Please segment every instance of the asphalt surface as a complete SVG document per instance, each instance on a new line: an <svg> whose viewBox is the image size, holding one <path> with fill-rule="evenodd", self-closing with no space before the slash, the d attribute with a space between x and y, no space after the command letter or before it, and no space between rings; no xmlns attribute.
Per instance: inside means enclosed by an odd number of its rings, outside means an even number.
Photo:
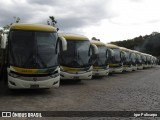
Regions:
<svg viewBox="0 0 160 120"><path fill-rule="evenodd" d="M95 78L91 80L82 80L81 82L69 81L62 81L60 87L55 89L31 90L15 90L11 91L5 88L1 80L0 85L0 111L160 111L160 66L156 67L127 73L117 74L113 74L113 75L101 78ZM53 118L42 118L40 119L63 120L71 120L69 119L78 120L106 120L113 119L117 120L122 119L126 120L135 119L135 118L100 118L92 117L94 118L87 117L83 118L79 117L75 118L68 118L57 117ZM147 120L154 119L150 117L148 118L136 118L139 119ZM22 118L29 120L32 118ZM160 119L160 118L154 118L155 119Z"/></svg>

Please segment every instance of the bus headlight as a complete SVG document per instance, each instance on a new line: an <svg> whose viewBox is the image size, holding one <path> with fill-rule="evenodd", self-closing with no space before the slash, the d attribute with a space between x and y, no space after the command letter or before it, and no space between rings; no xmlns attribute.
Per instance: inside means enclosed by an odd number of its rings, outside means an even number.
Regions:
<svg viewBox="0 0 160 120"><path fill-rule="evenodd" d="M15 73L11 71L10 71L8 75L12 77L17 78L20 76Z"/></svg>
<svg viewBox="0 0 160 120"><path fill-rule="evenodd" d="M60 71L64 71L63 67L61 65L60 67Z"/></svg>

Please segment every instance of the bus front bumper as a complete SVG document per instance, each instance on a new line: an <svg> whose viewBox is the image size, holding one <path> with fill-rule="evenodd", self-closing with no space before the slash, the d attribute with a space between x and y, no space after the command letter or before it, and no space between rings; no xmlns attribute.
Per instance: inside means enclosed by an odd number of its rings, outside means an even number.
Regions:
<svg viewBox="0 0 160 120"><path fill-rule="evenodd" d="M50 76L46 77L23 77L15 78L9 75L8 76L8 87L11 89L35 89L48 88L55 87L59 87L60 81L60 75L55 76L57 77L51 78Z"/></svg>
<svg viewBox="0 0 160 120"><path fill-rule="evenodd" d="M107 76L109 73L109 68L107 69L93 69L92 74L94 76Z"/></svg>
<svg viewBox="0 0 160 120"><path fill-rule="evenodd" d="M123 69L123 67L109 67L109 73L122 73Z"/></svg>
<svg viewBox="0 0 160 120"><path fill-rule="evenodd" d="M148 64L143 64L143 68L149 68Z"/></svg>
<svg viewBox="0 0 160 120"><path fill-rule="evenodd" d="M143 65L138 65L137 68L138 70L142 70L143 69Z"/></svg>
<svg viewBox="0 0 160 120"><path fill-rule="evenodd" d="M132 71L136 71L137 70L137 66L132 66Z"/></svg>
<svg viewBox="0 0 160 120"><path fill-rule="evenodd" d="M127 67L128 66L124 67L123 66L123 71L131 72L132 71L132 67L131 66Z"/></svg>
<svg viewBox="0 0 160 120"><path fill-rule="evenodd" d="M75 73L77 72L73 73L72 73L61 71L60 76L62 77L60 78L64 80L67 79L65 80L70 79L80 80L87 79L91 79L92 77L92 71L86 71L79 73L80 72Z"/></svg>

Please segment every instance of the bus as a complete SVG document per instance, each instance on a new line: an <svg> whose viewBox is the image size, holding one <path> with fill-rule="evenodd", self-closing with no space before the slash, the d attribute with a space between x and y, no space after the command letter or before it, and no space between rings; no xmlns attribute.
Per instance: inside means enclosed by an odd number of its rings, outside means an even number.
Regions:
<svg viewBox="0 0 160 120"><path fill-rule="evenodd" d="M136 52L134 50L130 50L130 56L132 67L132 71L136 71L137 69L136 56Z"/></svg>
<svg viewBox="0 0 160 120"><path fill-rule="evenodd" d="M121 51L123 57L122 61L123 63L123 71L130 72L132 71L132 62L130 57L131 55L130 56L131 52L129 49L123 47L119 47Z"/></svg>
<svg viewBox="0 0 160 120"><path fill-rule="evenodd" d="M88 38L82 35L72 34L63 33L59 33L59 36L63 37L66 39L67 43L67 51L61 52L60 55L60 67L61 73L60 73L62 81L63 80L71 80L80 81L84 79L91 79L92 77L93 64L95 61L97 57L98 52L98 48L93 44L91 44Z"/></svg>
<svg viewBox="0 0 160 120"><path fill-rule="evenodd" d="M136 60L137 68L138 70L142 70L143 69L142 56L140 52L136 51L134 51L136 56Z"/></svg>
<svg viewBox="0 0 160 120"><path fill-rule="evenodd" d="M154 68L157 64L158 62L158 59L157 58L153 56L152 60L153 58L153 66Z"/></svg>
<svg viewBox="0 0 160 120"><path fill-rule="evenodd" d="M106 44L107 49L108 47L109 57L108 61L109 63L109 73L112 73L110 74L115 73L122 73L123 69L123 64L121 60L121 52L119 47L115 45L111 44Z"/></svg>
<svg viewBox="0 0 160 120"><path fill-rule="evenodd" d="M142 59L143 69L148 68L147 57L148 56L144 53L141 53Z"/></svg>
<svg viewBox="0 0 160 120"><path fill-rule="evenodd" d="M150 57L151 61L151 67L155 66L154 65L154 56L151 55L151 59Z"/></svg>
<svg viewBox="0 0 160 120"><path fill-rule="evenodd" d="M98 53L96 61L93 65L93 69L92 74L94 76L107 76L109 74L109 70L108 57L108 51L106 45L104 43L97 40L91 40L91 43L97 46L98 48Z"/></svg>
<svg viewBox="0 0 160 120"><path fill-rule="evenodd" d="M148 67L151 68L152 66L152 55L148 54L147 57L148 63Z"/></svg>
<svg viewBox="0 0 160 120"><path fill-rule="evenodd" d="M146 59L146 61L144 67L145 68L150 68L151 65L150 64L151 60L150 62L150 55L145 53L143 53Z"/></svg>
<svg viewBox="0 0 160 120"><path fill-rule="evenodd" d="M59 52L64 51L67 49L67 44L66 40L62 37L58 37L57 31L54 27L46 25L36 24L32 24L16 23L11 25L7 38L5 34L2 37L1 44L1 48L6 51L5 52L3 64L3 71L4 75L3 77L8 85L8 88L13 89L33 89L44 88L59 87L60 79L60 69L58 60Z"/></svg>

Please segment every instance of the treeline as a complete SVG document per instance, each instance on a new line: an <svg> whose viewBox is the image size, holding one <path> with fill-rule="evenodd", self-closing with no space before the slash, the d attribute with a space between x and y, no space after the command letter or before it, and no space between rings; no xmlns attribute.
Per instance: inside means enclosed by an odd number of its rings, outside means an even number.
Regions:
<svg viewBox="0 0 160 120"><path fill-rule="evenodd" d="M156 32L153 32L149 35L148 35L136 37L135 38L121 41L111 42L111 43L119 46L128 48L134 50L140 51L141 52L150 54L154 56L155 56L160 59L160 33Z"/></svg>

